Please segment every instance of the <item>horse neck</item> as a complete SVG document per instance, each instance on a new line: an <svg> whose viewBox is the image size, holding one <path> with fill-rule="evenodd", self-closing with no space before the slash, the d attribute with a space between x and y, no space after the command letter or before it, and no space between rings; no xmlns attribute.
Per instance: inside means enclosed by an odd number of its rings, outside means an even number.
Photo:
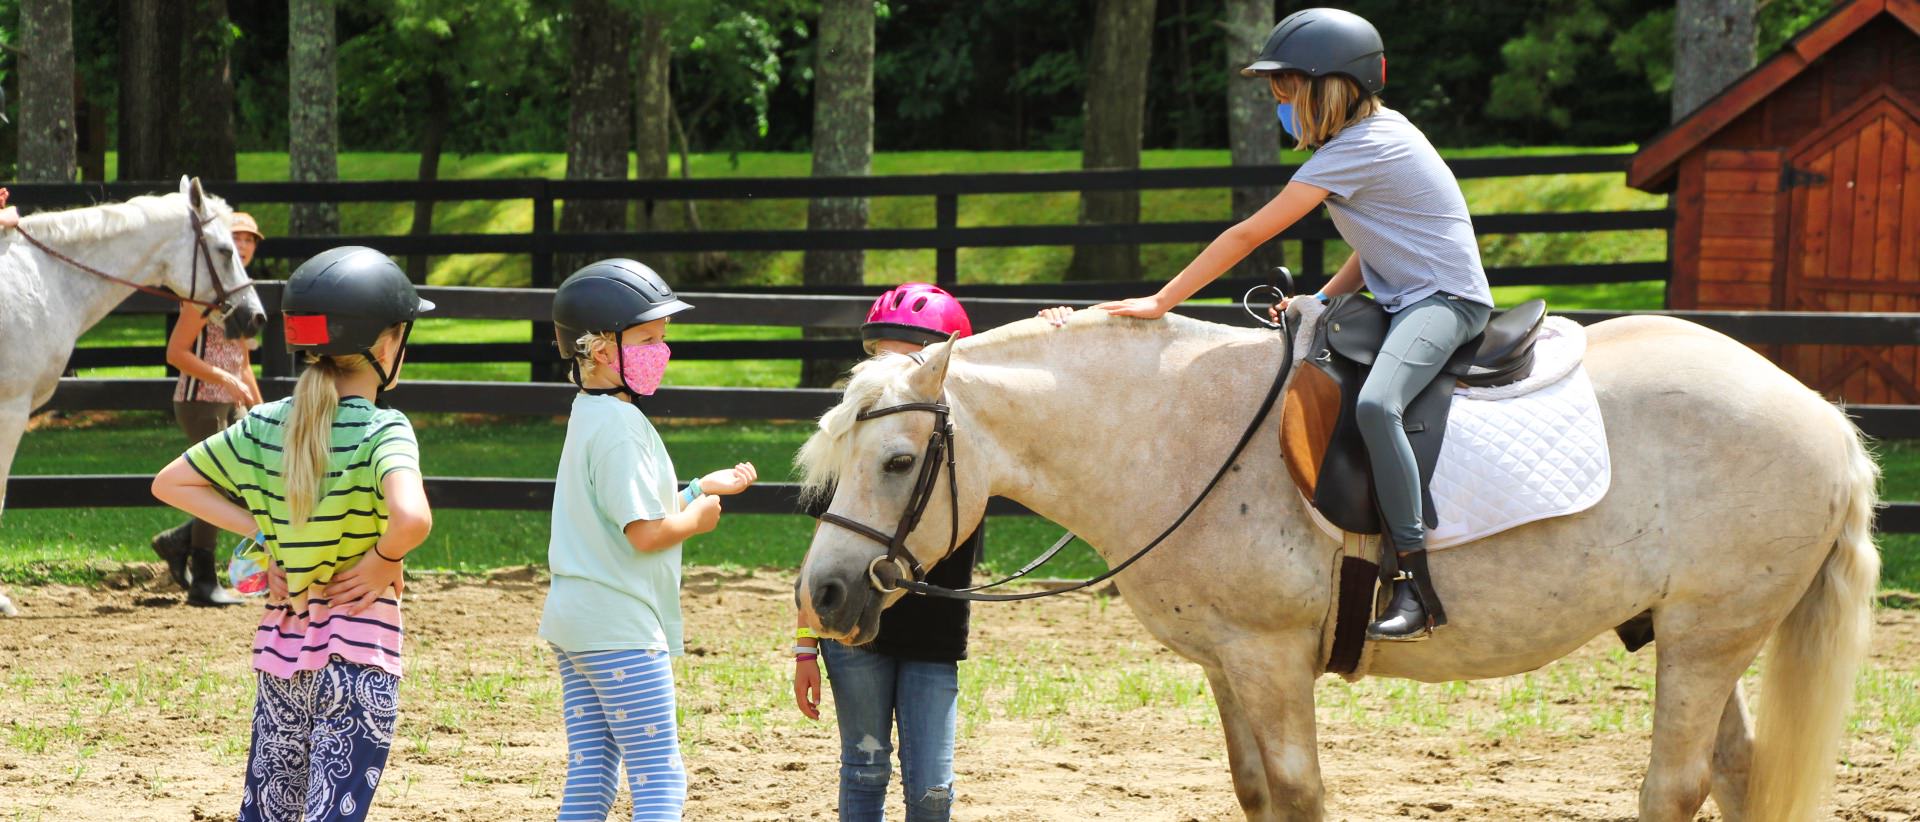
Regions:
<svg viewBox="0 0 1920 822"><path fill-rule="evenodd" d="M946 384L969 452L958 459L982 461L990 494L1010 498L1088 539L1111 563L1139 546L1143 523L1170 523L1221 465L1257 409L1284 349L1279 340L1252 332L1183 321L1176 325L1133 325L1130 321L1076 322L1065 329L967 349L955 359ZM1276 459L1247 461L1247 472L1236 478L1261 482L1280 467ZM1298 506L1292 495L1274 494L1276 504ZM1277 424L1277 409L1262 425L1269 429Z"/></svg>
<svg viewBox="0 0 1920 822"><path fill-rule="evenodd" d="M179 220L168 219L149 222L139 227L113 233L79 244L68 246L52 242L47 243L63 254L107 273L146 286L165 283L179 256L176 246L187 241L186 217L183 213ZM76 338L109 314L133 292L131 287L103 279L43 252L38 254L48 290L76 321L72 334Z"/></svg>

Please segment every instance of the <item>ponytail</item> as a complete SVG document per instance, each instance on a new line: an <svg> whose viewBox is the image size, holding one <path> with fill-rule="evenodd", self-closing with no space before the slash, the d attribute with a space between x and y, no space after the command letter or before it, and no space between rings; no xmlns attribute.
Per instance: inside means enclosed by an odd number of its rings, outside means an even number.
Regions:
<svg viewBox="0 0 1920 822"><path fill-rule="evenodd" d="M329 466L332 426L339 401L336 380L346 369L333 357L309 356L307 366L296 383L288 419L283 477L291 527L302 527L318 503L321 482Z"/></svg>
<svg viewBox="0 0 1920 822"><path fill-rule="evenodd" d="M283 478L290 525L297 528L305 525L320 499L322 482L328 472L332 450L332 427L340 400L337 381L344 376L373 367L367 358L359 355L328 356L307 354L305 367L295 386L286 425L285 456ZM394 326L383 332L375 343L401 339L405 326Z"/></svg>

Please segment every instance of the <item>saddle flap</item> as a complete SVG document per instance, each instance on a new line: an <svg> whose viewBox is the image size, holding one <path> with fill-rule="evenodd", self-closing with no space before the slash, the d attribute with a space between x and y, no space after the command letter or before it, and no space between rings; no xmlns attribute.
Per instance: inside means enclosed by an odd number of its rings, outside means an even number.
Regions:
<svg viewBox="0 0 1920 822"><path fill-rule="evenodd" d="M1281 438L1282 456L1290 475L1305 498L1313 499L1319 484L1320 473L1338 420L1341 402L1341 387L1328 373L1317 367L1297 368L1284 393L1281 420Z"/></svg>

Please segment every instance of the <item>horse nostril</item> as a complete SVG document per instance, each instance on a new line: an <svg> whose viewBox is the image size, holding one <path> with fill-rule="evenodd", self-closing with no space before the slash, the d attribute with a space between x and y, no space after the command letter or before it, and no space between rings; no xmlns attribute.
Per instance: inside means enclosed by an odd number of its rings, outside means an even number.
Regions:
<svg viewBox="0 0 1920 822"><path fill-rule="evenodd" d="M816 589L815 598L815 609L817 613L831 613L843 603L845 595L843 586L837 582L829 581L820 584Z"/></svg>

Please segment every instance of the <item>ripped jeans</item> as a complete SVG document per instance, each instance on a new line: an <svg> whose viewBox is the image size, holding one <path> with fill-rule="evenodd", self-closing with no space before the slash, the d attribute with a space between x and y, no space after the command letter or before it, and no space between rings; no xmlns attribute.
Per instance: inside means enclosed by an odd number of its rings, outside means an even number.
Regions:
<svg viewBox="0 0 1920 822"><path fill-rule="evenodd" d="M898 722L899 752L907 822L947 822L953 801L952 763L957 713L957 663L909 660L823 640L821 644L842 743L838 818L844 822L879 822L884 819L896 717Z"/></svg>

